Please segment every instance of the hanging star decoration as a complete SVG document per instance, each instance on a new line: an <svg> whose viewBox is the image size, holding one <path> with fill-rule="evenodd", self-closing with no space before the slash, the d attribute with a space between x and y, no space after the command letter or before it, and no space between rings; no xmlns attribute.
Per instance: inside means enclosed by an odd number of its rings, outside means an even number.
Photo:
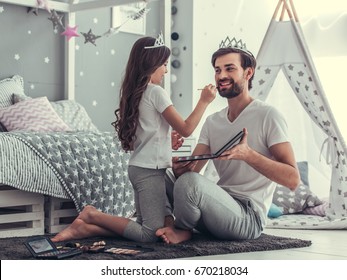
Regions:
<svg viewBox="0 0 347 280"><path fill-rule="evenodd" d="M132 20L136 20L140 19L149 12L150 9L149 9L145 7L144 7L134 14L129 16L129 18L134 19Z"/></svg>
<svg viewBox="0 0 347 280"><path fill-rule="evenodd" d="M60 34L65 36L67 36L65 37L69 40L68 41L73 37L79 37L79 34L77 32L77 26L73 27L68 26L65 30L65 31Z"/></svg>
<svg viewBox="0 0 347 280"><path fill-rule="evenodd" d="M50 13L51 12L49 6L48 1L46 0L37 0L37 5L38 7L46 10Z"/></svg>
<svg viewBox="0 0 347 280"><path fill-rule="evenodd" d="M109 30L102 34L102 36L104 36L108 37L116 34L119 33L120 30L119 30L121 26L119 26L115 28L110 28Z"/></svg>
<svg viewBox="0 0 347 280"><path fill-rule="evenodd" d="M62 22L63 15L58 15L56 11L54 10L52 10L51 14L49 15L52 15L48 18L51 22L52 20L53 25L53 29L56 30L58 26L62 28L64 28L64 26Z"/></svg>
<svg viewBox="0 0 347 280"><path fill-rule="evenodd" d="M39 8L44 9L48 11L50 14L50 9L48 3L48 1L46 0L37 0L36 2L36 6L34 7L29 7L28 6L27 13L31 13L31 12L35 14L37 16L38 16L38 12Z"/></svg>
<svg viewBox="0 0 347 280"><path fill-rule="evenodd" d="M28 7L27 13L32 12L36 15L38 15L38 9L45 9L51 16L47 18L53 23L53 30L56 34L59 28L63 30L60 34L66 37L68 41L73 37L79 37L77 30L77 26L73 27L69 26L65 27L62 21L63 15L58 14L53 8L52 12L48 6L49 2L48 0L36 0L36 7ZM87 33L81 32L85 40L84 44L89 43L96 45L96 40L103 37L108 37L115 34L119 33L121 27L125 24L130 20L138 20L144 17L148 13L150 9L146 8L147 2L146 0L143 0L145 3L143 7L131 15L128 16L126 20L116 27L109 28L107 31L100 35L96 35L92 33L91 27ZM94 22L97 22L97 19L94 19Z"/></svg>
<svg viewBox="0 0 347 280"><path fill-rule="evenodd" d="M32 13L36 15L37 17L38 15L38 7L28 7L27 9L27 13Z"/></svg>
<svg viewBox="0 0 347 280"><path fill-rule="evenodd" d="M85 38L85 42L84 42L85 44L89 42L96 46L95 42L96 40L97 39L102 37L100 36L98 36L93 34L91 28L88 32L88 33L81 32L81 33L84 37Z"/></svg>
<svg viewBox="0 0 347 280"><path fill-rule="evenodd" d="M121 27L126 24L129 20L138 20L145 16L145 15L151 10L145 7L143 8L142 8L132 15L128 16L128 18L118 26L113 28L111 28L101 36L103 36L110 37L108 36L114 35L118 33L119 33Z"/></svg>

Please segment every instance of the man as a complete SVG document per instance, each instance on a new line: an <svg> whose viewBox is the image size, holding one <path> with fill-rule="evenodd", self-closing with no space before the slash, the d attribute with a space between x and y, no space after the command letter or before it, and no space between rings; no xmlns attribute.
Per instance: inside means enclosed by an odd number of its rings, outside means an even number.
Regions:
<svg viewBox="0 0 347 280"><path fill-rule="evenodd" d="M168 227L160 229L155 233L167 243L177 243L190 239L194 228L202 232L207 232L217 238L229 240L242 239L254 239L260 236L266 221L266 216L271 204L275 186L275 182L294 190L300 182L300 177L291 145L288 141L286 122L283 117L276 109L261 101L253 99L249 93L251 87L256 65L256 61L253 55L244 46L235 40L236 45L223 46L212 55L212 64L215 70L215 80L220 96L227 99L228 106L220 111L208 117L202 128L198 143L192 155L215 152L242 129L245 133L240 143L224 153L217 159L213 160L220 179L216 185L199 173L207 161L193 161L186 163L178 163L177 158L173 158L173 170L177 179L173 190L175 222L175 227Z"/></svg>

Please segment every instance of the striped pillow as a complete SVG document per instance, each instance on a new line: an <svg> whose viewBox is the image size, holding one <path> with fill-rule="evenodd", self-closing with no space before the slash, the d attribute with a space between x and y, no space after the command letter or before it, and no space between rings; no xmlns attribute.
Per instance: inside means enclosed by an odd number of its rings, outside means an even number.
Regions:
<svg viewBox="0 0 347 280"><path fill-rule="evenodd" d="M72 130L77 131L85 131L100 132L97 128L93 123L87 112L83 106L77 102L72 100L59 100L61 101L50 102L53 108L60 117ZM32 97L14 94L12 96L12 103L14 104L31 98Z"/></svg>
<svg viewBox="0 0 347 280"><path fill-rule="evenodd" d="M39 98L29 99L15 104L11 106L4 108L0 108L0 122L5 126L8 131L38 131L42 132L65 131L71 131L70 127L59 117L46 97L41 97Z"/></svg>
<svg viewBox="0 0 347 280"><path fill-rule="evenodd" d="M24 82L22 77L17 75L16 75L11 78L7 78L3 80L0 81L0 108L2 108L7 107L12 105L12 94L14 93L19 95L20 96L25 96L24 91Z"/></svg>

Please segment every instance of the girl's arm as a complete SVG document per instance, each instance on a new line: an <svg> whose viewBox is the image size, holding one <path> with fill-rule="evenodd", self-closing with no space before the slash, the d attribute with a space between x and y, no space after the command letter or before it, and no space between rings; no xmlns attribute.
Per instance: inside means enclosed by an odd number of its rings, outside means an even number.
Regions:
<svg viewBox="0 0 347 280"><path fill-rule="evenodd" d="M208 105L213 101L216 96L216 88L211 83L203 89L199 100L196 106L193 111L185 121L177 111L174 106L170 106L164 110L162 114L171 127L184 137L187 137L191 135L197 126L201 119Z"/></svg>

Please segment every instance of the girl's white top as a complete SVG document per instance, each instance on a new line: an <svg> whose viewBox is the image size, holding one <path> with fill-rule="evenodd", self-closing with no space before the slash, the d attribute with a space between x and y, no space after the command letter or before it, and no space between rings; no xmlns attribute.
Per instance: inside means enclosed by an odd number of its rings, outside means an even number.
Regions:
<svg viewBox="0 0 347 280"><path fill-rule="evenodd" d="M131 155L129 162L129 165L153 169L171 167L172 163L171 129L170 126L161 113L167 108L173 104L168 93L163 88L158 85L150 84L149 83L143 95L139 105L139 122L136 133L136 139L134 143L134 150Z"/></svg>

